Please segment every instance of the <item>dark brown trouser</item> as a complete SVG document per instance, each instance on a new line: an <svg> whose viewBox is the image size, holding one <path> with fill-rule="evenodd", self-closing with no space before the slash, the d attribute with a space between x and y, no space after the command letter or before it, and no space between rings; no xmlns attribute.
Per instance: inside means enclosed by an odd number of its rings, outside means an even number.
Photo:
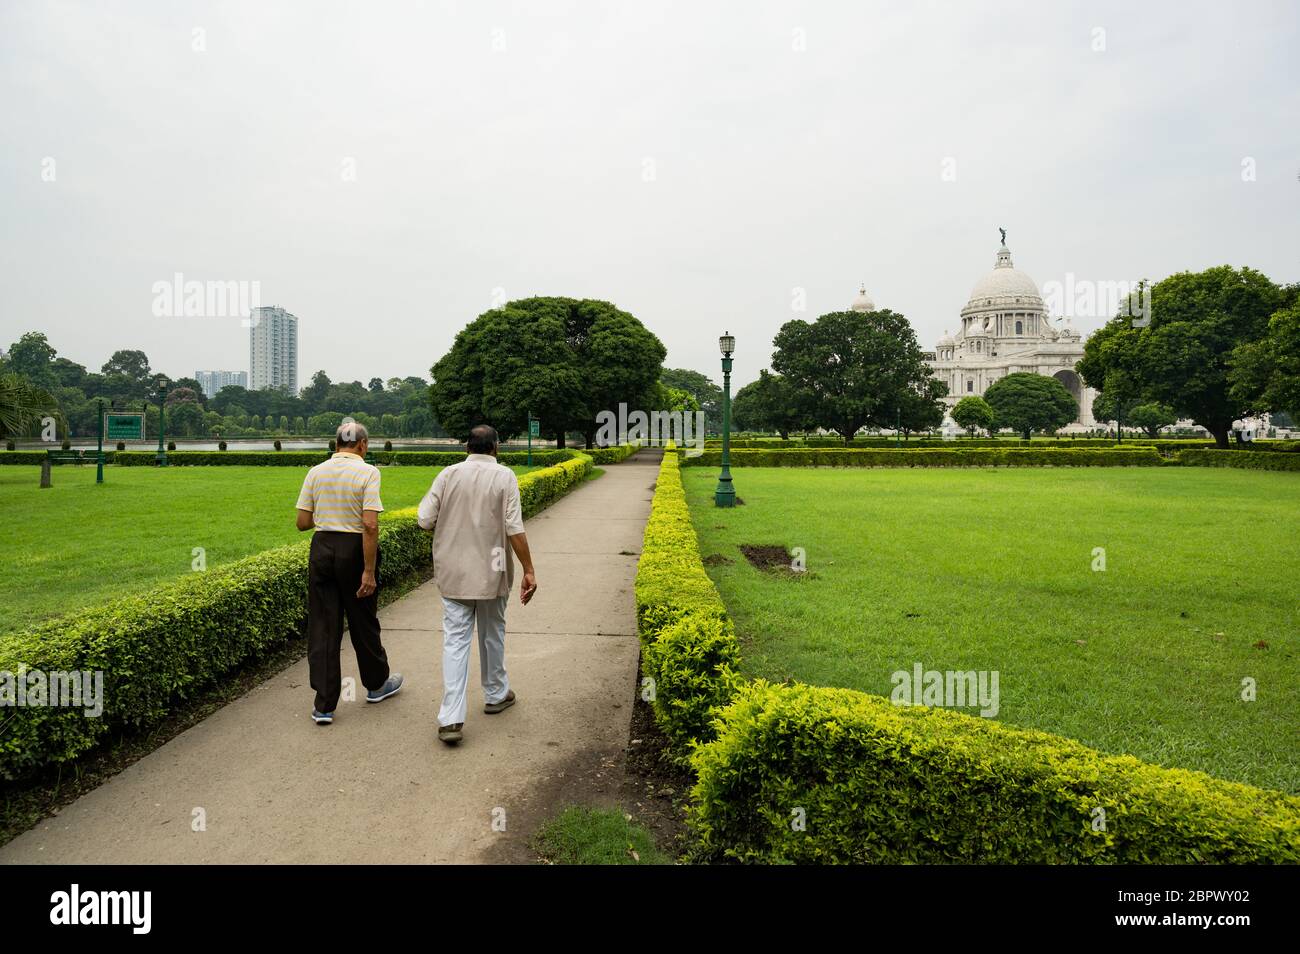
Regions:
<svg viewBox="0 0 1300 954"><path fill-rule="evenodd" d="M379 689L389 677L389 665L381 640L381 628L377 616L378 591L361 600L356 596L364 569L362 534L316 530L313 536L309 556L308 631L308 653L311 687L316 690L316 711L334 712L341 690L340 653L344 619L346 618L363 685L370 690ZM376 556L376 577L381 558Z"/></svg>

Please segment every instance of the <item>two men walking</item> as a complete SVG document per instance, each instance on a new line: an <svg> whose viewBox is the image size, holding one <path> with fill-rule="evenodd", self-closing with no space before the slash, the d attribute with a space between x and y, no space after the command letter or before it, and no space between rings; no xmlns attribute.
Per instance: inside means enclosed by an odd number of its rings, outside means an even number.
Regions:
<svg viewBox="0 0 1300 954"><path fill-rule="evenodd" d="M498 440L495 429L482 424L471 431L467 460L441 470L419 506L418 523L424 529L435 530L433 545L434 572L443 601L443 698L438 718L440 740L452 745L463 739L470 649L477 627L485 713L497 714L515 703L504 663L505 609L514 578L513 553L523 566L520 601L527 605L538 587L524 526L516 474L497 462ZM379 470L364 461L369 439L364 426L348 421L339 429L334 456L309 471L297 503L299 530L315 528L309 565L309 663L312 687L317 693L313 719L319 724L331 724L340 692L339 658L343 621L346 616L368 702L379 702L400 691L404 680L400 673L390 673L377 615L379 553L378 513L382 511Z"/></svg>

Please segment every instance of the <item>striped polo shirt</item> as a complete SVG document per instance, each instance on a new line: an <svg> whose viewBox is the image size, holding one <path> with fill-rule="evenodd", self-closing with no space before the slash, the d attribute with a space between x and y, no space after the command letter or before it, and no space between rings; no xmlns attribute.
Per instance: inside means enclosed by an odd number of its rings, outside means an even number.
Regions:
<svg viewBox="0 0 1300 954"><path fill-rule="evenodd" d="M358 455L346 451L336 453L327 460L311 468L306 477L297 502L297 509L312 512L316 530L363 533L362 511L367 510L379 512L384 509L380 499L381 478L378 468L368 464Z"/></svg>

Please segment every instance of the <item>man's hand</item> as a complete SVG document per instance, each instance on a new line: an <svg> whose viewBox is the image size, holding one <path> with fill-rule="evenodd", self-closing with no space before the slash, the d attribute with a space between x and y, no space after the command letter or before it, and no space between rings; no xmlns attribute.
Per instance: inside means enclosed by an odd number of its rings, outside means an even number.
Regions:
<svg viewBox="0 0 1300 954"><path fill-rule="evenodd" d="M537 583L534 571L529 570L524 572L521 583L520 594L521 603L526 604L530 601L537 589Z"/></svg>
<svg viewBox="0 0 1300 954"><path fill-rule="evenodd" d="M363 599L370 596L376 591L377 585L375 575L373 571L363 571L360 586L356 594L358 599Z"/></svg>

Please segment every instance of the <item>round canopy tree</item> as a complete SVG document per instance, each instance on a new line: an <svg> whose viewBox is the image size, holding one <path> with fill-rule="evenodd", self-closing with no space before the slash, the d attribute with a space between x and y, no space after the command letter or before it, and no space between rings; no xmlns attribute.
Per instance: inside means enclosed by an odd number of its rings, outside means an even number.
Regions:
<svg viewBox="0 0 1300 954"><path fill-rule="evenodd" d="M1170 426L1176 423L1177 418L1172 409L1165 405L1154 403L1139 404L1131 410L1127 419L1132 425L1145 431L1149 437L1156 438L1163 427Z"/></svg>
<svg viewBox="0 0 1300 954"><path fill-rule="evenodd" d="M765 369L760 371L759 379L744 386L736 394L732 403L733 425L739 430L774 431L787 440L792 431L803 430L809 426L808 395L795 389L781 376Z"/></svg>
<svg viewBox="0 0 1300 954"><path fill-rule="evenodd" d="M982 428L991 431L994 419L994 414L992 409L984 399L978 396L971 395L963 398L952 408L951 415L953 421L968 432L968 436L973 438L976 430Z"/></svg>
<svg viewBox="0 0 1300 954"><path fill-rule="evenodd" d="M590 448L594 442L600 411L618 412L619 403L627 403L629 410L652 408L666 350L658 338L630 314L607 302L556 297L540 297L514 301L480 315L458 334L451 350L433 367L429 398L433 415L448 433L464 440L473 426L482 423L492 424L504 438L524 432L529 411L539 420L542 434L564 446L566 433L581 432Z"/></svg>
<svg viewBox="0 0 1300 954"><path fill-rule="evenodd" d="M1075 420L1078 414L1078 404L1065 386L1057 378L1025 372L1009 374L990 385L983 397L993 410L996 426L1010 428L1020 433L1028 441L1033 430L1052 431Z"/></svg>
<svg viewBox="0 0 1300 954"><path fill-rule="evenodd" d="M906 392L927 393L931 374L910 323L903 315L884 309L868 312L835 312L822 315L813 323L795 319L782 326L775 338L772 367L796 391L806 396L812 424L837 432L847 442L863 427L870 424L880 427L895 427L899 407L906 399Z"/></svg>
<svg viewBox="0 0 1300 954"><path fill-rule="evenodd" d="M1180 417L1188 417L1211 433L1220 447L1226 447L1233 422L1263 409L1261 393L1250 387L1231 389L1230 373L1234 351L1267 337L1270 317L1279 310L1294 304L1300 289L1279 287L1258 271L1248 268L1237 269L1224 265L1196 273L1181 272L1156 283L1151 290L1149 324L1135 327L1132 318L1121 314L1089 337L1077 368L1087 384L1105 391L1117 373L1134 383L1136 397L1170 406Z"/></svg>

